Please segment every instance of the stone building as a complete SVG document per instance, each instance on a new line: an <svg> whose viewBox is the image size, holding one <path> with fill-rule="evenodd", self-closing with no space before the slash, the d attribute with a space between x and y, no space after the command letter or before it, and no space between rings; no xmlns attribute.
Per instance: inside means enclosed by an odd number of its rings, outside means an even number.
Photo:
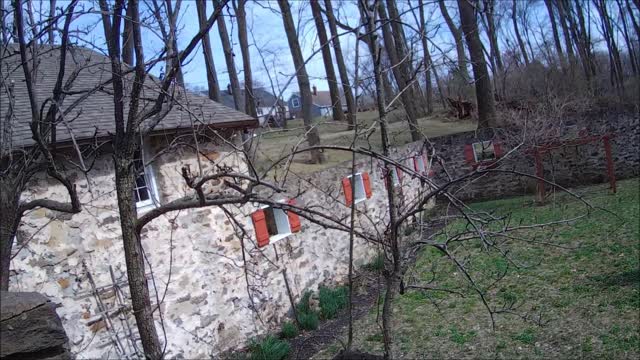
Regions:
<svg viewBox="0 0 640 360"><path fill-rule="evenodd" d="M156 219L145 227L142 238L153 305L159 307L156 318L161 340L167 344L167 357L203 358L244 345L248 339L272 330L289 315L291 307L285 284L286 275L294 298L298 299L304 291L343 281L347 273L349 236L347 232L322 226L300 216L295 225L287 212L248 202L224 208L212 207L174 212ZM141 353L131 312L115 190L115 175L109 148L109 134L113 132L113 98L109 90L110 76L108 58L89 49L73 48L66 74L78 73L64 105L86 94L83 104L67 115L74 120L66 127L58 127L57 139L61 148L75 141L81 144L100 142L103 150L91 158L92 169L86 176L66 163L67 171L74 177L83 211L73 215L38 208L25 215L18 232L11 267L10 291L37 291L58 305L57 311L69 338L71 352L78 358L120 358ZM137 162L140 172L135 195L139 214L191 193L181 174L185 165L195 170L201 165L205 174L225 169L248 173L246 162L233 147L239 145L239 130L259 125L255 119L198 95L176 88L176 103L149 138L142 139L143 149ZM294 199L298 205L316 206L326 214L348 218L350 209L342 187L351 172L350 163L304 177L290 177L279 185L287 191L278 193L258 188L262 196L284 202ZM367 158L357 162L355 185L358 228L374 232L383 229L386 218L386 198L379 165ZM33 146L28 125L30 118L27 95L17 54L13 51L3 60L2 75L13 81L12 98L1 98L0 116L4 117L12 106L12 147L24 149ZM37 81L40 100L49 97L58 72L57 47L43 47L38 59ZM29 187L24 199L40 198L63 199L67 196L65 189L43 173ZM420 196L426 188L417 180L396 175L393 186L407 201ZM356 265L361 265L374 257L379 249L357 238L355 249ZM200 134L197 154L193 146L171 147L181 137L190 138L195 129ZM397 150L393 157L407 160L420 152L420 145L413 144ZM157 85L155 78L148 76L144 91L151 97ZM207 191L227 191L225 183L217 182ZM255 214L262 214L271 220L263 223Z"/></svg>

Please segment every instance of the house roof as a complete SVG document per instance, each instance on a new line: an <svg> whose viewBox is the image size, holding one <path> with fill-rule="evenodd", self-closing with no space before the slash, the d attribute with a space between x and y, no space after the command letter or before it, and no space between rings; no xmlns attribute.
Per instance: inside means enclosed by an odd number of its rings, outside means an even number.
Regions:
<svg viewBox="0 0 640 360"><path fill-rule="evenodd" d="M68 126L58 126L56 134L58 142L70 141L73 136L77 140L99 137L105 137L115 132L114 109L111 81L111 65L108 57L90 49L71 46L68 51L65 67L64 83L77 71L77 76L73 81L61 106L63 111L76 101L87 96L79 105L64 116ZM195 122L217 128L235 128L258 127L258 121L250 116L194 93L176 87L176 103L153 131L163 131L175 129L191 128ZM7 51L0 51L0 74L12 88L12 102L5 88L0 88L0 119L4 119L11 106L13 111L11 127L11 138L14 148L34 145L30 128L31 112L29 99L17 45L12 44L7 47ZM38 49L37 68L35 75L35 91L40 105L51 96L59 72L60 46L39 45ZM149 75L145 80L142 92L141 110L151 107L160 87L161 80ZM133 84L133 72L128 72L123 78L125 87L124 112L128 113L129 101L128 94ZM28 62L32 64L32 54Z"/></svg>
<svg viewBox="0 0 640 360"><path fill-rule="evenodd" d="M333 105L329 91L320 91L318 89L314 95L312 91L312 103L319 107L332 107ZM342 106L345 107L346 105L346 101L341 90L340 93L340 98ZM294 92L291 97L295 96L299 97L301 95L297 92Z"/></svg>
<svg viewBox="0 0 640 360"><path fill-rule="evenodd" d="M276 105L282 106L286 105L282 100L278 100L278 98L266 89L262 88L253 89L253 95L255 99L256 107L272 107ZM231 108L235 108L235 105L232 94L228 90L223 90L220 95L220 99L223 104ZM245 95L245 89L242 88L240 98L241 107L244 107ZM207 91L201 92L206 95Z"/></svg>

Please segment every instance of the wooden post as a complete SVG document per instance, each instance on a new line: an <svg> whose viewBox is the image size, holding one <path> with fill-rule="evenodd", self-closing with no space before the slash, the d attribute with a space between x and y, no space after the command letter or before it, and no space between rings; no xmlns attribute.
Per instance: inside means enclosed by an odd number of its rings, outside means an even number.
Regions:
<svg viewBox="0 0 640 360"><path fill-rule="evenodd" d="M603 140L606 158L607 166L607 171L609 179L611 189L613 193L616 193L616 181L611 149L610 136L608 135L603 136Z"/></svg>

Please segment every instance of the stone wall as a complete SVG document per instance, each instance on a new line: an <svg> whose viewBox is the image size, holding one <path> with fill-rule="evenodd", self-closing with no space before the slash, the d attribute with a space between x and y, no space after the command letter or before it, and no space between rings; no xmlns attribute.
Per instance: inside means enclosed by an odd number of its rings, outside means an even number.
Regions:
<svg viewBox="0 0 640 360"><path fill-rule="evenodd" d="M167 357L203 358L242 346L252 337L276 330L281 322L290 315L291 308L284 282L284 268L296 300L305 290L314 290L323 284L331 285L345 281L348 268L348 234L320 226L302 217L301 231L264 248L256 248L250 214L260 207L257 203L227 208L239 222L235 224L221 209L212 207L179 212L156 219L146 227L142 241L154 280L150 285L154 304L161 298L162 320L158 317L157 329L167 331ZM12 262L11 291L39 291L61 306L57 309L68 336L71 350L78 358L123 357L114 345L108 322L103 319L89 280L91 274L106 308L116 309L119 294L126 300L128 291L115 194L113 170L109 156L97 160L89 179L76 177L84 210L74 216L38 209L28 214L21 227L15 249L21 249ZM271 194L262 189L262 194L277 200L295 197L298 205L313 206L321 212L348 219L350 210L345 203L340 181L352 171L349 163L304 176L279 174L275 178L289 193ZM545 177L565 185L585 184L604 181L605 165L601 146L586 145L577 149L569 147L545 158ZM515 129L464 133L430 140L443 163L434 166L436 183L445 181L447 173L454 178L468 173L473 169L464 160L463 145L487 139L500 139L508 153L523 135ZM495 174L478 178L455 187L451 190L464 200L528 194L535 188L534 181L510 174ZM379 162L369 159L359 159L356 171L369 171L374 195L357 206L356 226L363 231L373 232L384 230L387 220L385 187L381 180ZM622 117L606 123L616 134L613 147L617 178L638 176L638 118ZM197 162L193 155L185 152L174 152L161 156L154 165L161 202L169 201L188 193L180 175L183 164L190 164L194 170ZM510 153L501 164L502 168L534 174L533 159L521 148ZM243 171L246 165L227 149L211 145L204 151L219 164ZM60 199L67 195L60 186L43 177L32 186L31 197ZM420 182L405 175L398 193L406 204L429 192ZM358 267L371 260L378 251L377 246L357 239L355 247L355 262ZM410 157L422 150L421 142L396 148L392 157L410 164ZM110 324L119 332L127 331L117 312ZM122 313L135 332L135 324L126 307ZM593 122L591 133L602 133L602 123ZM113 291L111 271L121 293ZM242 240L242 228L251 238ZM210 191L219 191L221 184L216 184Z"/></svg>
<svg viewBox="0 0 640 360"><path fill-rule="evenodd" d="M499 164L499 169L514 170L527 174L535 175L534 157L527 151L535 145L547 142L551 139L536 137L534 133L526 132L521 129L491 129L462 133L430 139L437 155L442 159L442 163L434 165L435 181L440 184L448 180L448 176L456 178L472 172L474 167L466 162L464 155L464 145L487 140L494 140L502 143L506 156ZM579 129L587 128L587 136L611 133L615 136L612 141L612 152L616 178L621 179L640 176L640 127L638 117L631 115L610 115L599 119L591 119L583 121L572 121L570 126L559 128L559 136L553 139L564 140L578 138ZM542 158L545 179L566 187L603 183L608 181L605 153L602 141L595 143L578 146L568 146L546 153ZM536 179L509 173L498 174L492 173L454 186L452 191L460 200L477 200L531 194L536 190Z"/></svg>
<svg viewBox="0 0 640 360"><path fill-rule="evenodd" d="M305 290L315 290L322 284L333 285L344 281L348 270L348 234L317 225L303 218L301 231L264 248L256 248L250 214L258 208L258 203L226 208L240 221L236 225L221 209L212 207L179 212L156 219L145 227L143 238L149 273L156 280L150 283L153 304L160 298L163 318L157 317L159 332L167 331L167 357L203 358L233 348L241 347L252 337L275 330L290 313L291 308L284 282L284 268L296 300ZM12 263L11 291L39 291L61 306L57 310L68 335L71 350L78 358L121 357L123 352L114 345L114 332L127 333L127 326L119 317L126 319L135 332L135 323L128 307L116 312L121 294L127 303L128 291L115 194L113 169L109 156L97 160L90 178L76 177L84 210L76 215L61 214L39 208L26 216L20 229L15 249L22 248ZM302 177L289 174L284 185L290 194L271 194L274 201L295 196L298 205L314 206L324 213L349 218L349 208L345 206L340 181L352 172L348 164ZM358 205L357 227L368 232L383 231L386 220L386 197L377 161L358 160L358 171L368 171L371 176L373 196ZM195 170L196 160L192 153L173 152L160 156L153 166L162 203L188 193L180 174L183 164L189 164ZM63 199L65 191L44 176L32 185L30 197ZM226 165L242 171L245 167L241 160L224 148L212 146L204 151L220 165ZM358 238L355 245L356 267L370 261L377 253L377 247ZM419 181L405 177L400 192L406 202L425 192ZM419 145L412 144L395 151L394 158L404 158L416 151ZM90 275L101 294L102 305L93 294ZM114 315L110 322L101 317L101 305ZM125 336L118 336L126 352L131 352ZM251 236L241 241L240 224ZM112 290L114 281L122 292ZM212 191L221 191L219 183Z"/></svg>

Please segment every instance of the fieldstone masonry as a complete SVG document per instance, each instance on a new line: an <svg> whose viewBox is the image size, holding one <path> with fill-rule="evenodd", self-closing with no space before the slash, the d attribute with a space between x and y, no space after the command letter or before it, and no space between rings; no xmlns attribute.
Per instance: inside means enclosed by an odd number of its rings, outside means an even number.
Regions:
<svg viewBox="0 0 640 360"><path fill-rule="evenodd" d="M152 304L161 299L162 320L157 316L157 326L163 339L162 328L167 334L167 357L200 358L214 356L222 351L243 346L251 337L275 330L291 311L283 275L285 268L293 295L297 298L306 290L316 290L320 284L334 285L345 280L348 270L348 234L331 228L324 228L302 217L301 231L264 248L256 248L250 214L258 208L258 203L226 208L252 237L241 242L239 226L220 209L212 207L175 213L156 219L145 227L143 241L148 263ZM135 323L128 307L128 291L114 185L115 179L110 158L106 156L97 160L89 179L77 176L83 211L72 216L41 209L33 211L23 221L15 248L24 247L12 261L11 291L38 291L60 306L57 310L69 338L71 350L78 358L121 357L142 347L129 341L135 337ZM276 200L295 197L298 205L315 206L324 213L348 218L350 210L344 203L340 180L351 173L350 163L304 177L289 176L285 187L292 191L288 194L262 194ZM369 171L374 195L358 205L357 226L364 231L372 232L383 229L386 218L386 197L378 162L362 159L357 164L358 171ZM192 154L173 152L159 157L153 166L160 202L169 201L188 193L180 174L182 166L188 164L195 170L197 161ZM211 146L206 152L216 163L244 171L245 164L225 147ZM32 188L31 196L61 198L65 196L64 190L43 176ZM355 245L356 267L370 261L377 253L377 247L358 238ZM427 188L405 175L402 188L397 190L407 201L425 192ZM394 157L402 159L417 151L421 144L411 144L395 151ZM210 191L221 191L220 184L214 184ZM90 276L95 283L96 291L91 286ZM130 327L134 336L127 336Z"/></svg>
<svg viewBox="0 0 640 360"><path fill-rule="evenodd" d="M153 304L161 298L162 324L158 316L158 330L167 332L167 357L199 358L212 356L229 349L243 346L251 337L273 331L291 310L283 276L285 268L293 295L298 298L305 290L316 290L320 284L333 285L344 280L347 274L348 233L322 227L302 217L301 231L264 248L256 248L250 214L258 208L257 203L227 208L253 239L241 241L239 226L219 208L205 208L169 214L146 225L143 242L147 257ZM29 213L21 227L15 249L23 247L12 263L11 291L38 291L60 306L57 310L69 339L71 350L78 358L121 357L139 344L127 343L127 323L135 333L135 324L126 305L128 292L114 186L114 175L110 159L106 157L98 160L89 179L78 176L77 181L83 206L82 213L71 216L40 209ZM289 174L286 183L289 194L270 194L275 201L295 197L298 205L315 206L323 212L348 219L350 211L345 205L341 187L341 179L351 174L350 163L302 177ZM602 148L588 145L577 150L568 148L545 159L545 171L562 185L602 182L605 171ZM443 164L434 165L436 183L445 181L447 171L453 178L472 170L464 160L463 149L465 144L488 139L501 139L508 153L520 135L515 129L464 133L430 140ZM386 197L378 161L360 158L357 163L357 171L369 171L374 196L358 205L357 227L365 231L383 230L386 222ZM497 174L476 179L452 189L462 199L476 199L518 195L532 191L534 182L510 174ZM606 123L615 130L614 151L617 178L638 176L638 119L628 116ZM161 203L185 195L187 190L180 175L182 166L189 163L194 170L197 163L193 155L176 152L161 156L153 166ZM430 192L425 185L405 175L399 193L407 203ZM500 166L534 174L533 162L529 155L519 151L511 154ZM220 164L243 170L244 163L226 148L212 145L207 151ZM65 197L64 190L44 177L32 186L32 196L58 198ZM355 245L355 265L359 266L371 260L377 252L377 246L358 239ZM409 163L410 156L422 152L423 143L416 143L396 148L393 158ZM88 276L93 276L100 298L96 297ZM120 336L123 346L114 346L114 332ZM101 309L106 308L112 320L106 322ZM210 191L221 191L220 184L214 184Z"/></svg>

